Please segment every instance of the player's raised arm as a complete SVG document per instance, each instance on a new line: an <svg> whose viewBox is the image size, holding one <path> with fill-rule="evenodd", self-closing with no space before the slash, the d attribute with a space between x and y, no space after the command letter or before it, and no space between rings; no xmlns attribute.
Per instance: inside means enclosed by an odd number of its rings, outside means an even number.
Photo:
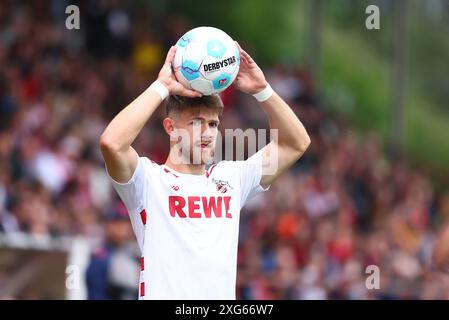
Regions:
<svg viewBox="0 0 449 320"><path fill-rule="evenodd" d="M137 164L137 159L138 155L131 145L145 124L160 104L164 98L171 94L180 95L190 97L200 97L200 93L184 88L176 79L173 74L171 65L176 52L176 47L171 47L168 53L165 61L156 81L117 115L109 124L101 136L100 141L100 147L110 176L118 182L125 183L131 178Z"/></svg>
<svg viewBox="0 0 449 320"><path fill-rule="evenodd" d="M259 100L269 119L270 129L278 129L278 139L271 141L268 145L263 148L263 160L262 177L260 183L263 188L267 187L273 183L277 178L300 158L310 144L311 140L304 127L296 115L280 96L273 91L267 82L262 71L248 53L238 46L240 51L241 63L239 72L235 82L236 87L243 92L254 95ZM272 162L273 161L277 162L274 167ZM277 155L275 160L273 155Z"/></svg>

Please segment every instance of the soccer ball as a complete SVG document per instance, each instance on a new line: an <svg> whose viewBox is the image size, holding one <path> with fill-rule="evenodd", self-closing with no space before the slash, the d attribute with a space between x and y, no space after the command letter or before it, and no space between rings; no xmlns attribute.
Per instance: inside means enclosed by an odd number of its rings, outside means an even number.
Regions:
<svg viewBox="0 0 449 320"><path fill-rule="evenodd" d="M209 95L221 92L231 85L238 73L240 62L240 55L237 46L231 37L221 30L213 27L199 27L189 31L180 38L176 44L177 48L176 54L173 63L173 68L177 80L187 88L195 90L205 95Z"/></svg>

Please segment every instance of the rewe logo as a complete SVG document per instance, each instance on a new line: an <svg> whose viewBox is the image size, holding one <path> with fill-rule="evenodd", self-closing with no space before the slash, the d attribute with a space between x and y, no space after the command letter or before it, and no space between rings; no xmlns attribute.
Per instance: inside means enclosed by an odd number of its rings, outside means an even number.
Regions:
<svg viewBox="0 0 449 320"><path fill-rule="evenodd" d="M232 218L232 214L229 212L231 196L208 197L190 196L187 199L181 196L169 196L169 209L171 217L187 218L210 218L213 216L216 218Z"/></svg>

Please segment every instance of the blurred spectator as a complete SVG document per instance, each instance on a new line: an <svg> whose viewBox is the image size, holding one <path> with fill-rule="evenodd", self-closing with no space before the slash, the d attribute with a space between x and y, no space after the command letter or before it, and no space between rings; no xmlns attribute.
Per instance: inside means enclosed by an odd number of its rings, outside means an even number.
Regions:
<svg viewBox="0 0 449 320"><path fill-rule="evenodd" d="M122 203L118 202L105 213L105 243L99 248L95 252L92 256L86 272L86 280L89 300L118 300L132 300L137 299L138 290L136 285L139 279L139 253L133 240L135 240L132 233L132 229L126 209Z"/></svg>
<svg viewBox="0 0 449 320"><path fill-rule="evenodd" d="M138 253L128 247L128 240L135 245L127 215L114 201L98 146L100 133L115 114L150 84L162 63L167 47L194 25L181 16L154 16L149 12L138 12L126 1L80 1L82 31L72 31L68 37L57 25L62 21L59 1L0 2L0 233L27 232L38 238L81 235L94 240L100 239L105 229L106 242L94 253L87 275L90 298L137 298ZM431 253L435 235L434 226L449 216L449 194L443 190L437 194L429 178L405 161L389 159L384 153L381 139L375 132L364 136L355 134L340 117L330 112L319 95L310 71L305 67L264 67L269 82L286 100L305 125L312 139L312 144L303 158L266 193L256 198L242 210L238 262L238 299L347 299L448 298L448 277L432 268ZM266 128L267 120L252 98L231 89L222 94L226 104L221 128ZM148 155L157 162L164 161L168 150L167 138L160 123L164 115L160 109L142 131L134 145L141 155ZM367 265L380 267L380 290L367 290L365 285ZM101 215L112 206L105 218Z"/></svg>

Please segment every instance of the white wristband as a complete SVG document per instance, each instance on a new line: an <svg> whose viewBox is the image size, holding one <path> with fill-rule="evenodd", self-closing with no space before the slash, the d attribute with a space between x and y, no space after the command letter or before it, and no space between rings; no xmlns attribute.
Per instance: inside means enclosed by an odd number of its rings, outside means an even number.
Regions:
<svg viewBox="0 0 449 320"><path fill-rule="evenodd" d="M271 84L267 84L267 86L261 91L252 95L260 102L261 102L265 101L271 97L274 91L270 85Z"/></svg>
<svg viewBox="0 0 449 320"><path fill-rule="evenodd" d="M157 92L160 96L163 101L169 94L169 90L167 88L161 81L157 80L150 85L150 88Z"/></svg>

